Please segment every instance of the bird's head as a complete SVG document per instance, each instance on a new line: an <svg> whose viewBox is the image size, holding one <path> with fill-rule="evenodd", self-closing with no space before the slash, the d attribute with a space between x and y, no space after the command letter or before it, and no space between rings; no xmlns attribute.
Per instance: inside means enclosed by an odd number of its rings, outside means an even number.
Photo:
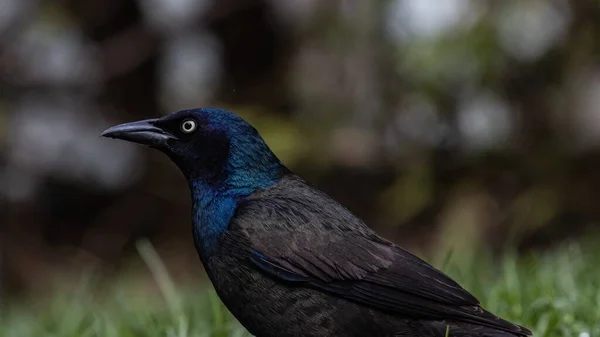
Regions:
<svg viewBox="0 0 600 337"><path fill-rule="evenodd" d="M254 127L236 115L224 109L212 108L201 108L176 112L163 118L146 120L118 125L103 131L102 136L138 143L160 150L169 156L177 165L191 183L200 183L222 190L229 190L244 194L250 194L256 190L269 187L279 179L286 169L268 147Z"/></svg>

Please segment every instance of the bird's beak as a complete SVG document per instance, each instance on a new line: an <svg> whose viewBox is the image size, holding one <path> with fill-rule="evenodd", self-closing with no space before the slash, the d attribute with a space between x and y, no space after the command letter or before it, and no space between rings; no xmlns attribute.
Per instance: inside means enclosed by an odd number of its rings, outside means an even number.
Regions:
<svg viewBox="0 0 600 337"><path fill-rule="evenodd" d="M141 121L122 124L114 126L104 131L100 136L111 138L124 140L152 147L164 147L169 139L175 139L175 137L155 125L157 120L158 119L150 119Z"/></svg>

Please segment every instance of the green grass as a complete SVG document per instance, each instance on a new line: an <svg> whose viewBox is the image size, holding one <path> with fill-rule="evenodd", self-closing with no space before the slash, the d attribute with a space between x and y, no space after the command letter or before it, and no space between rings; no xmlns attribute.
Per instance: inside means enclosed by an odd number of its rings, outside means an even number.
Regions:
<svg viewBox="0 0 600 337"><path fill-rule="evenodd" d="M86 283L79 289L61 293L42 307L13 306L4 310L0 324L0 336L11 337L44 336L50 337L95 336L117 337L140 336L201 337L249 336L244 330L223 308L213 291L208 287L194 291L180 290L176 288L156 253L149 244L142 242L137 246L140 254L152 272L162 296L143 296L127 287L117 286L102 296L94 295ZM597 247L586 249L572 244L542 255L516 258L512 253L499 260L487 256L446 258L441 267L477 296L486 308L506 318L525 325L534 330L535 336L600 336L600 261Z"/></svg>

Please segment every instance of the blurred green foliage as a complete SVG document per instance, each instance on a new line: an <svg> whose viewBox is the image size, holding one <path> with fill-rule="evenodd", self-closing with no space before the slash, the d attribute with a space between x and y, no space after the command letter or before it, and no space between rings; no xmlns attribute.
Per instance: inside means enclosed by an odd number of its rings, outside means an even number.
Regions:
<svg viewBox="0 0 600 337"><path fill-rule="evenodd" d="M137 248L152 272L162 295L157 296L125 282L118 282L101 292L95 291L95 282L87 281L78 289L57 292L55 296L42 304L38 303L33 308L26 302L3 313L0 328L0 337L42 336L71 337L127 337L131 336L206 337L226 337L249 336L224 308L213 290L203 287L177 289L173 284L165 267L152 247L146 242L140 242ZM600 305L600 272L596 266L600 263L598 245L587 245L569 244L557 248L543 255L529 255L519 258L513 253L507 253L499 259L486 254L479 254L468 257L456 254L440 256L438 266L452 276L480 299L484 307L506 318L524 325L532 329L536 337L565 337L580 336L586 333L590 336L600 335Z"/></svg>

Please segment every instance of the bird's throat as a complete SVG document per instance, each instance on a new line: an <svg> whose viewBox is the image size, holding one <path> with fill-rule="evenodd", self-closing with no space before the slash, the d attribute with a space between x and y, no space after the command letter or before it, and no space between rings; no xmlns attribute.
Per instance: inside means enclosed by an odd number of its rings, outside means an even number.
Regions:
<svg viewBox="0 0 600 337"><path fill-rule="evenodd" d="M230 221L234 214L238 204L240 197L234 194L219 190L201 181L197 180L190 183L193 205L192 212L193 232L194 240L196 247L200 253L202 259L208 257L214 253L218 247L219 239L227 229Z"/></svg>

